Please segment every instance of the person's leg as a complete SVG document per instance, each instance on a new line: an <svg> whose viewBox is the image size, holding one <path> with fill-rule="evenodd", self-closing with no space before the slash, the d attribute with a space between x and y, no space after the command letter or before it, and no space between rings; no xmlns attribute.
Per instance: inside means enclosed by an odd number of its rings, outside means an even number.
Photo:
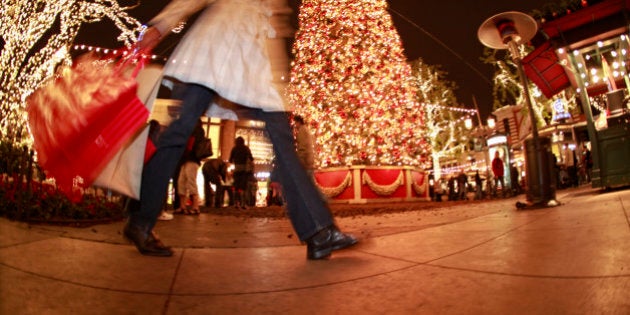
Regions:
<svg viewBox="0 0 630 315"><path fill-rule="evenodd" d="M235 202L234 191L234 187L232 186L226 186L226 190L228 197L228 206L234 206Z"/></svg>
<svg viewBox="0 0 630 315"><path fill-rule="evenodd" d="M211 206L213 202L214 191L210 185L210 183L209 176L204 173L203 176L203 184L204 196L205 198L204 203L205 207L211 207Z"/></svg>
<svg viewBox="0 0 630 315"><path fill-rule="evenodd" d="M179 212L184 214L188 213L188 195L185 193L181 193L179 196L180 201L180 205Z"/></svg>
<svg viewBox="0 0 630 315"><path fill-rule="evenodd" d="M289 217L301 241L306 240L321 230L334 225L334 221L326 203L321 198L319 193L300 162L296 154L292 131L286 113L282 112L268 112L258 111L264 122L274 150L279 174L278 178L283 188Z"/></svg>
<svg viewBox="0 0 630 315"><path fill-rule="evenodd" d="M179 169L177 180L173 182L178 188L176 191L176 195L178 200L177 205L175 212L179 214L183 214L187 213L188 199L188 192L186 183L186 179L187 175L185 171L185 164L184 164L177 168Z"/></svg>
<svg viewBox="0 0 630 315"><path fill-rule="evenodd" d="M185 163L184 169L185 177L185 182L186 192L191 204L191 208L189 213L194 214L199 214L199 198L197 180L197 176L199 165L191 161Z"/></svg>
<svg viewBox="0 0 630 315"><path fill-rule="evenodd" d="M234 187L233 192L234 200L234 204L233 204L236 208L240 208L241 204L241 192L239 188Z"/></svg>
<svg viewBox="0 0 630 315"><path fill-rule="evenodd" d="M216 183L216 190L214 198L214 206L215 208L219 208L223 206L225 195L225 191L221 183Z"/></svg>
<svg viewBox="0 0 630 315"><path fill-rule="evenodd" d="M183 96L179 118L172 122L161 135L157 144L157 150L150 160L145 164L142 175L140 200L134 200L128 205L129 216L124 233L136 246L141 253L149 255L155 255L168 256L168 252L151 247L146 241L155 224L161 209L162 202L165 197L170 178L174 173L190 136L199 118L207 109L216 93L209 89L198 85L188 84Z"/></svg>
<svg viewBox="0 0 630 315"><path fill-rule="evenodd" d="M191 210L192 214L198 214L200 213L199 204L199 195L194 193L192 193L190 199L191 197Z"/></svg>
<svg viewBox="0 0 630 315"><path fill-rule="evenodd" d="M192 178L192 173L193 169L192 165L196 165L191 162L186 162L181 168L178 184L180 191L181 208L185 214L195 214L195 206L193 203L193 197L196 193L197 189L195 182Z"/></svg>
<svg viewBox="0 0 630 315"><path fill-rule="evenodd" d="M240 171L235 171L233 175L234 180L233 185L234 205L237 209L244 205L243 202L243 190L242 186L243 182L243 173Z"/></svg>
<svg viewBox="0 0 630 315"><path fill-rule="evenodd" d="M260 118L264 121L269 136L272 142L278 168L280 182L285 199L287 212L293 227L298 235L299 239L307 242L307 259L322 259L330 256L332 251L342 249L356 244L357 240L353 236L342 233L335 225L326 201L322 198L317 188L303 167L295 151L294 139L287 115L283 112L272 112L256 111Z"/></svg>

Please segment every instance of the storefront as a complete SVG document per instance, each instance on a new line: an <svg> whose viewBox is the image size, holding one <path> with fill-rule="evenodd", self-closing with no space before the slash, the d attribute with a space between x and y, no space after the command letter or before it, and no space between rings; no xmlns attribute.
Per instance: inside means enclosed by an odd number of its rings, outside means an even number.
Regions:
<svg viewBox="0 0 630 315"><path fill-rule="evenodd" d="M272 145L266 134L264 127L264 123L256 121L246 120L239 121L223 120L204 116L201 119L203 128L206 136L212 141L213 155L209 159L218 158L227 162L236 137L242 136L245 140L245 144L249 146L254 158L254 174L257 180L256 199L256 205L264 205L267 194L268 180L272 171L273 149ZM179 101L171 99L157 99L154 105L150 119L154 119L164 126L168 125L179 113ZM205 200L203 188L203 175L200 167L197 179L202 204ZM174 193L171 182L169 193L168 203L171 204L174 198ZM230 203L226 195L225 203Z"/></svg>
<svg viewBox="0 0 630 315"><path fill-rule="evenodd" d="M539 31L541 40L536 41L536 49L523 59L526 74L541 90L546 97L550 98L567 88L572 88L577 92L586 122L586 129L593 155L592 186L605 188L630 184L630 166L627 162L630 157L630 110L626 98L630 87L628 55L630 49L629 26L630 0L609 0L600 2L554 20L542 24Z"/></svg>
<svg viewBox="0 0 630 315"><path fill-rule="evenodd" d="M512 178L510 168L512 164L512 158L510 153L510 149L508 145L508 139L506 135L502 134L497 134L490 136L487 140L489 155L490 165L498 152L499 157L503 162L504 176L504 180L506 187L512 187Z"/></svg>

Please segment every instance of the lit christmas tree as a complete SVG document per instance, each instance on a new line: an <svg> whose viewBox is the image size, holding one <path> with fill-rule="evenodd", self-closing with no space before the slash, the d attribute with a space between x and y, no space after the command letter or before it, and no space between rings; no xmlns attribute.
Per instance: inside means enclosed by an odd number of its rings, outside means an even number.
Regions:
<svg viewBox="0 0 630 315"><path fill-rule="evenodd" d="M424 164L427 152L422 116L422 108L416 98L416 89L410 67L407 63L399 36L387 11L386 1L382 0L303 0L299 15L299 28L293 50L296 59L292 62L291 79L288 89L289 102L297 114L304 116L311 123L316 142L318 165L324 167L347 165L401 165L418 166Z"/></svg>

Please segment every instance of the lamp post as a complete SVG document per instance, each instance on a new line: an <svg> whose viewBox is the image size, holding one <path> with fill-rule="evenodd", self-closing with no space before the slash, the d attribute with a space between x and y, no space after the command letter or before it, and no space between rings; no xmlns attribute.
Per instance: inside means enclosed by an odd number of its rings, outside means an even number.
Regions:
<svg viewBox="0 0 630 315"><path fill-rule="evenodd" d="M529 91L527 78L524 73L519 46L529 41L537 33L537 23L531 16L520 12L511 11L495 15L485 21L478 30L478 38L485 46L495 49L508 49L514 62L517 66L522 85L532 127L532 141L525 140L525 145L527 153L526 160L526 171L528 187L526 204L517 203L518 208L529 206L550 206L557 205L555 198L555 188L552 184L550 143L548 138L543 139L544 145L539 137L536 120Z"/></svg>

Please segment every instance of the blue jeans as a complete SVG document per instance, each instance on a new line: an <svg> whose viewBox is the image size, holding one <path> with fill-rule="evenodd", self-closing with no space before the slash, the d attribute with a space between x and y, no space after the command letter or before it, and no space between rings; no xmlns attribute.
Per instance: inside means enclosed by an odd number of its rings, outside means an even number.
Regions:
<svg viewBox="0 0 630 315"><path fill-rule="evenodd" d="M157 151L144 167L142 178L140 201L132 200L129 205L129 223L141 228L147 233L153 229L163 206L167 191L169 181L175 172L179 160L183 154L188 140L199 118L204 114L216 93L206 87L194 84L187 84L182 96L182 105L179 118L172 122L161 135L157 144ZM279 180L282 185L288 214L294 229L302 241L306 240L322 229L333 225L334 221L327 204L302 166L296 153L292 131L287 114L283 112L266 112L259 109L248 109L246 114L248 118L265 122L266 129L273 146L279 174Z"/></svg>

